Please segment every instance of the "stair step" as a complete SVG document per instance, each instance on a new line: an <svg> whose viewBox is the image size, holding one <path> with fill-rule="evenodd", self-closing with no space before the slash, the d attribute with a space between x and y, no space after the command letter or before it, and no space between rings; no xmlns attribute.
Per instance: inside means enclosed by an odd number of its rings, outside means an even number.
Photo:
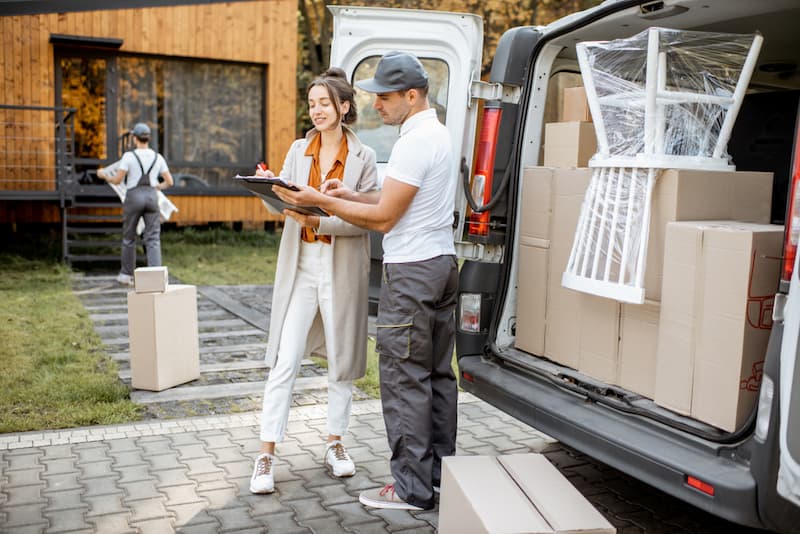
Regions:
<svg viewBox="0 0 800 534"><path fill-rule="evenodd" d="M121 222L122 218L122 214L116 215L107 215L85 214L70 214L68 211L66 214L66 219L70 222L87 222L91 221L104 222L119 221Z"/></svg>
<svg viewBox="0 0 800 534"><path fill-rule="evenodd" d="M68 235L69 233L80 234L98 234L117 233L121 231L121 225L113 227L103 226L83 226L77 227L73 226L69 226L66 228Z"/></svg>
<svg viewBox="0 0 800 534"><path fill-rule="evenodd" d="M71 204L69 209L76 208L122 208L122 204L119 202L85 202L79 201Z"/></svg>
<svg viewBox="0 0 800 534"><path fill-rule="evenodd" d="M120 241L117 235L115 239L101 240L67 240L67 246L70 247L93 247L91 248L112 246L119 247L120 245Z"/></svg>
<svg viewBox="0 0 800 534"><path fill-rule="evenodd" d="M203 400L230 397L239 397L263 394L265 381L230 383L202 386L186 386L170 388L159 392L140 390L133 390L130 395L131 400L138 404L148 404L166 402ZM293 392L327 388L328 380L327 375L317 377L300 377L295 380Z"/></svg>
<svg viewBox="0 0 800 534"><path fill-rule="evenodd" d="M96 255L86 254L82 254L78 255L74 254L66 254L66 259L70 262L84 262L107 261L114 261L119 262L120 258L119 254L111 255L104 255L100 254Z"/></svg>

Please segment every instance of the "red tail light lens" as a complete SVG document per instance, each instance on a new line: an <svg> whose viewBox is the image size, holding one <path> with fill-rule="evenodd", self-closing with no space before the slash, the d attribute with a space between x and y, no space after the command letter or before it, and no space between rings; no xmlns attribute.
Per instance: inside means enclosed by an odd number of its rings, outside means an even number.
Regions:
<svg viewBox="0 0 800 534"><path fill-rule="evenodd" d="M493 172L500 121L502 113L501 108L491 108L485 107L483 112L481 129L479 135L475 168L472 181L472 197L479 206L486 205L491 198ZM468 234L474 236L487 236L489 232L489 211L479 213L472 213L469 218Z"/></svg>
<svg viewBox="0 0 800 534"><path fill-rule="evenodd" d="M795 136L795 145L793 157L791 185L790 190L790 194L786 216L785 240L784 245L784 262L782 274L782 280L789 282L791 278L797 251L798 241L800 237L800 124L797 126Z"/></svg>

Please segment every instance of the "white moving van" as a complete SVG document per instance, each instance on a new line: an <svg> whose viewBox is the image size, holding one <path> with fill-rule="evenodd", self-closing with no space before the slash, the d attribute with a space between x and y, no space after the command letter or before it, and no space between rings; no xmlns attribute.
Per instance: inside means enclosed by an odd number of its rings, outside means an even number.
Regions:
<svg viewBox="0 0 800 534"><path fill-rule="evenodd" d="M800 532L800 365L797 358L800 333L800 283L795 259L800 217L800 136L797 132L800 75L800 0L609 0L543 27L511 27L502 37L495 52L488 81L480 81L483 32L481 18L469 14L335 6L331 64L342 67L354 81L371 76L382 53L398 48L419 55L431 76L430 100L454 138L462 193L455 207L454 237L462 260L457 340L461 387L561 442L702 509L739 524L785 532ZM634 337L656 339L658 302L645 302L656 310L655 318L626 326L623 307L616 308L609 327L599 334L610 336L613 354L606 374L582 365L580 342L574 352L552 356L545 344L522 342L534 332L557 333L580 340L583 319L579 313L549 313L549 290L531 294L530 285L541 287L561 275L526 259L525 213L553 217L552 194L525 187L538 172L556 185L560 171L544 168L546 123L559 123L563 88L582 85L575 43L629 38L649 28L763 35L761 51L727 149L738 172L773 177L763 187L752 191L753 202L768 200L760 224L785 225L783 249L773 259L784 265L782 277L760 301L759 316L769 330L765 344L741 387L755 397L730 425L721 425L688 409L675 409L656 397L652 375L647 389L620 379L621 345ZM386 162L398 129L384 126L370 108L371 96L363 93L357 130L362 139L377 150L379 162ZM643 361L644 356L627 344L625 361ZM532 302L541 313L525 311Z"/></svg>

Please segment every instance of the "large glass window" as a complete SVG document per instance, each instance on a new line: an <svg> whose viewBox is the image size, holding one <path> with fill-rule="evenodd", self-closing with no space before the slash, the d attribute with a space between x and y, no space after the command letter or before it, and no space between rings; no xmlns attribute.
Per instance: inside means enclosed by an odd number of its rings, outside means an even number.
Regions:
<svg viewBox="0 0 800 534"><path fill-rule="evenodd" d="M265 66L258 65L138 56L116 56L98 57L73 52L59 59L61 105L76 107L76 155L83 168L92 168L115 159L132 146L129 131L136 122L146 122L154 132L150 145L164 155L178 186L231 189L241 189L229 178L239 172L249 172L257 162L265 159Z"/></svg>
<svg viewBox="0 0 800 534"><path fill-rule="evenodd" d="M374 94L357 89L355 99L358 111L358 119L354 128L363 143L373 148L377 154L377 162L382 163L387 162L393 145L398 136L399 127L384 125L380 116L372 105L374 101ZM447 99L447 94L449 79L449 70L445 61L439 59L419 58L429 77L429 90L428 97L430 105L437 111L438 119L446 125ZM379 60L381 56L373 56L363 60L356 68L354 72L354 82L373 77Z"/></svg>

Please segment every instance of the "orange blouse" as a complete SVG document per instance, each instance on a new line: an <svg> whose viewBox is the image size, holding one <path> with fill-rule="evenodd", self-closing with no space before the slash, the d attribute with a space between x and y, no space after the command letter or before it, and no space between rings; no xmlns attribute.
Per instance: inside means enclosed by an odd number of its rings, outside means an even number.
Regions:
<svg viewBox="0 0 800 534"><path fill-rule="evenodd" d="M313 157L308 182L309 186L319 189L322 181L329 179L342 179L344 174L344 168L345 162L348 152L347 137L343 134L340 146L333 163L330 169L323 179L319 161L319 156L321 145L321 135L315 135L308 145L304 155ZM308 242L314 242L318 240L328 244L331 244L331 236L327 235L319 235L310 227L303 227L301 234L302 240Z"/></svg>

